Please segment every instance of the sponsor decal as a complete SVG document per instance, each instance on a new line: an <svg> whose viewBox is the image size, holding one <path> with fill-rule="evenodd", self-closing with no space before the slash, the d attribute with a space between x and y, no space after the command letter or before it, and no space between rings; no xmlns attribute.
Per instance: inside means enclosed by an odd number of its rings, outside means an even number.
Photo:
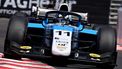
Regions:
<svg viewBox="0 0 122 69"><path fill-rule="evenodd" d="M37 6L43 8L47 8L58 9L60 4L64 3L64 2L68 4L70 8L71 8L73 4L76 4L76 1L74 0L0 0L0 16L3 15L10 15L16 13L18 11L20 11L29 14L27 15L31 15L31 10L32 6Z"/></svg>
<svg viewBox="0 0 122 69"><path fill-rule="evenodd" d="M64 45L66 44L58 44L57 49L60 49L58 50L63 51L67 49L68 48Z"/></svg>
<svg viewBox="0 0 122 69"><path fill-rule="evenodd" d="M101 56L101 55L94 53L90 53L89 56L95 58L100 58Z"/></svg>
<svg viewBox="0 0 122 69"><path fill-rule="evenodd" d="M32 47L30 46L20 46L20 49L24 49L29 50L27 49L32 49Z"/></svg>

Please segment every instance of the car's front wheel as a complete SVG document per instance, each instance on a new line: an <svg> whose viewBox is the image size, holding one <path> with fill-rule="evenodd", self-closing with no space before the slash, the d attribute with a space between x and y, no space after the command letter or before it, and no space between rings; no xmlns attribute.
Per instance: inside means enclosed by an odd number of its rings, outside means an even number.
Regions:
<svg viewBox="0 0 122 69"><path fill-rule="evenodd" d="M110 63L100 65L102 66L100 67L104 67L104 69L106 69L107 66L107 69L114 69L116 62L117 57L117 53L116 49L117 39L116 34L117 36L116 31L114 28L105 26L106 27L101 27L98 31L98 35L97 44L97 48L100 53L108 53L108 52L112 53Z"/></svg>
<svg viewBox="0 0 122 69"><path fill-rule="evenodd" d="M16 14L12 16L12 17L9 21L7 32L5 41L4 46L4 54L6 58L10 58L21 59L21 56L20 56L14 52L11 51L11 46L16 43L18 43L18 44L23 42L26 32L27 26L27 18L25 14L20 12L17 12Z"/></svg>

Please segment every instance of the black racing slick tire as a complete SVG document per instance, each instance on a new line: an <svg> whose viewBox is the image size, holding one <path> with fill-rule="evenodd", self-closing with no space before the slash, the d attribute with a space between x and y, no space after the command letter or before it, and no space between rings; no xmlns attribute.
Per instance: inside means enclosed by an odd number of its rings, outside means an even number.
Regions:
<svg viewBox="0 0 122 69"><path fill-rule="evenodd" d="M103 27L99 29L98 32L98 40L97 38L98 43L97 41L98 50L103 53L106 52L116 52L117 36L117 34L115 29L111 27Z"/></svg>
<svg viewBox="0 0 122 69"><path fill-rule="evenodd" d="M7 32L4 46L4 54L6 58L21 59L21 56L20 56L12 51L11 48L11 47L13 43L14 42L19 44L23 42L25 35L26 35L27 25L28 20L27 19L26 14L19 12L18 12L14 14L9 21Z"/></svg>
<svg viewBox="0 0 122 69"><path fill-rule="evenodd" d="M97 46L99 52L102 53L112 53L111 58L111 60L109 60L109 63L107 63L100 65L101 68L106 69L107 66L107 69L114 69L115 65L116 65L117 55L116 47L117 45L117 36L116 29L113 29L115 28L104 26L106 27L101 27L98 31L98 38L97 42L98 40L97 44L98 48Z"/></svg>
<svg viewBox="0 0 122 69"><path fill-rule="evenodd" d="M25 14L20 12L17 13L10 19L8 29L7 34L6 38L7 36L7 40L14 41L19 43L23 41L26 31L27 27L27 18Z"/></svg>

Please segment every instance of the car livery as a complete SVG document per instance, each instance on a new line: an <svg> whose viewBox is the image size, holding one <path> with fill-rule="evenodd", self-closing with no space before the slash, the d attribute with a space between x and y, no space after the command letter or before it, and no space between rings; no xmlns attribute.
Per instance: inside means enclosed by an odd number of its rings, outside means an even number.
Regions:
<svg viewBox="0 0 122 69"><path fill-rule="evenodd" d="M7 33L5 43L4 51L5 57L9 58L20 59L23 57L48 57L53 58L54 56L58 58L60 57L64 57L68 60L71 60L87 62L98 64L97 66L104 67L103 64L105 64L111 69L115 67L116 63L117 54L116 47L116 30L113 28L109 26L104 26L97 29L93 26L88 25L88 23L83 19L84 17L76 13L69 12L63 11L50 11L46 13L45 16L32 17L28 17L23 13L19 12L17 13L10 19ZM17 28L15 27L19 27L19 31ZM11 55L14 55L14 57L11 57Z"/></svg>

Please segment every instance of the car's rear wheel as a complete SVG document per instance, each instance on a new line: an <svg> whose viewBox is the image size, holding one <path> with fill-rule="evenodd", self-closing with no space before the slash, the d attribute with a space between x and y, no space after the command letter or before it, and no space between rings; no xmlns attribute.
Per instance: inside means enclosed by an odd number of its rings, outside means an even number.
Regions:
<svg viewBox="0 0 122 69"><path fill-rule="evenodd" d="M103 63L101 67L104 67L104 69L105 69L106 66L107 68L108 69L113 69L115 67L117 55L116 46L117 42L116 38L117 40L116 34L116 30L114 28L110 27L106 27L108 26L104 27L101 27L98 31L98 38L97 42L98 40L97 44L97 48L100 53L107 53L108 52L113 53L111 56L111 58L110 63L104 64ZM103 66L103 65L104 65L105 66Z"/></svg>
<svg viewBox="0 0 122 69"><path fill-rule="evenodd" d="M27 24L27 18L25 14L20 12L17 12L16 14L12 16L9 22L9 23L6 36L4 47L4 54L6 58L21 59L21 56L20 56L14 52L11 51L11 47L13 43L18 43L19 44L23 42L25 34L26 34Z"/></svg>

